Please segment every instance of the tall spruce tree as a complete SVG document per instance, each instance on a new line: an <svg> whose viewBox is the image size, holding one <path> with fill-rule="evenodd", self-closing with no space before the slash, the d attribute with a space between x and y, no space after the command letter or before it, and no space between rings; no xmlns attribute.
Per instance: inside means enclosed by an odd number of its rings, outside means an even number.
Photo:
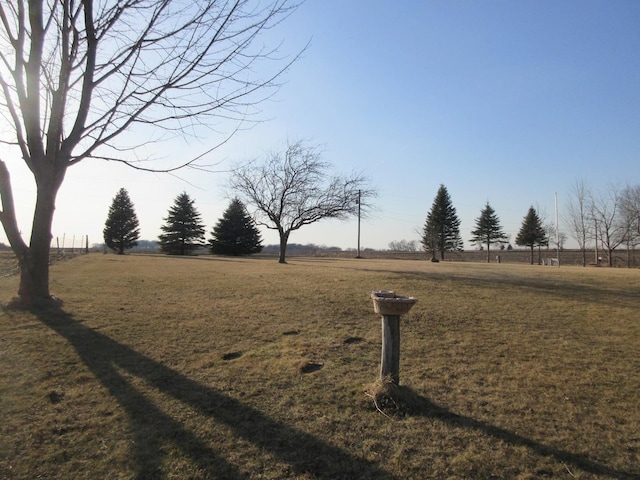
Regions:
<svg viewBox="0 0 640 480"><path fill-rule="evenodd" d="M527 215L523 218L523 222L515 241L517 245L530 247L531 254L530 261L532 266L534 262L534 247L538 246L539 247L548 244L547 233L542 225L542 221L533 206L531 206L528 211Z"/></svg>
<svg viewBox="0 0 640 480"><path fill-rule="evenodd" d="M205 231L204 226L201 222L201 217L194 205L194 199L193 201L185 191L177 196L172 207L168 210L168 216L163 219L166 223L160 227L164 233L159 236L159 240L161 251L169 254L178 255L184 255L189 254L204 244Z"/></svg>
<svg viewBox="0 0 640 480"><path fill-rule="evenodd" d="M436 252L440 252L440 259L444 261L445 255L445 251L461 251L463 248L463 242L460 233L460 222L455 209L452 204L451 198L445 186L441 184L435 198L424 225L421 242L426 252L430 252L433 260L435 260Z"/></svg>
<svg viewBox="0 0 640 480"><path fill-rule="evenodd" d="M107 247L120 254L124 254L125 250L132 248L137 245L140 234L139 227L139 222L132 203L126 189L121 188L117 193L113 200L109 210L103 233L104 240Z"/></svg>
<svg viewBox="0 0 640 480"><path fill-rule="evenodd" d="M212 237L209 241L211 252L215 254L230 255L238 256L259 253L263 247L260 233L254 221L248 213L245 206L238 198L232 200L222 217L216 224L211 232Z"/></svg>
<svg viewBox="0 0 640 480"><path fill-rule="evenodd" d="M474 244L479 245L486 245L487 251L487 262L490 263L490 244L506 242L507 238L503 231L498 217L494 209L490 205L488 201L476 221L476 228L470 232L473 236L470 241Z"/></svg>

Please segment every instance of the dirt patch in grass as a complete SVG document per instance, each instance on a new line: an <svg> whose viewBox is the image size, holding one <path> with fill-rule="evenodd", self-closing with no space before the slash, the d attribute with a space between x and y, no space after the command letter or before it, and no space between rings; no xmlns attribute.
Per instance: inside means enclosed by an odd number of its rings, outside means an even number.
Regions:
<svg viewBox="0 0 640 480"><path fill-rule="evenodd" d="M299 363L298 368L301 374L307 374L319 371L324 367L324 363L319 361L313 360L304 359Z"/></svg>
<svg viewBox="0 0 640 480"><path fill-rule="evenodd" d="M65 304L32 311L0 310L0 478L135 478L392 479L493 478L516 479L557 478L608 479L640 478L640 320L640 271L629 270L535 267L512 265L450 264L445 262L292 258L286 266L271 260L89 255L51 267L51 289ZM380 358L380 318L374 314L369 292L386 289L419 298L417 305L401 321L400 385L397 392L371 391L378 377ZM7 303L17 290L18 277L0 278L0 301Z"/></svg>
<svg viewBox="0 0 640 480"><path fill-rule="evenodd" d="M243 352L230 352L222 355L222 359L226 361L233 360L239 358L243 355Z"/></svg>
<svg viewBox="0 0 640 480"><path fill-rule="evenodd" d="M344 344L346 345L350 345L357 344L361 343L365 341L365 339L361 337L349 337L344 340Z"/></svg>

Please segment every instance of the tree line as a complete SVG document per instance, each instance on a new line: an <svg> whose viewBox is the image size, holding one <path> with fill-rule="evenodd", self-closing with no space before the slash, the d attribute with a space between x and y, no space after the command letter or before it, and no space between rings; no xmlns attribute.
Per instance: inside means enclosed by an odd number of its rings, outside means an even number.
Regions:
<svg viewBox="0 0 640 480"><path fill-rule="evenodd" d="M327 218L344 219L356 214L366 215L370 205L369 200L376 195L376 191L368 187L368 180L362 175L330 175L330 164L323 160L317 147L307 145L303 142L288 143L284 152L272 154L261 162L257 161L236 168L229 181L228 189L234 199L211 233L209 244L212 253L235 255L257 253L263 249L258 224L279 233L279 263L285 263L287 246L291 232ZM184 192L176 198L161 228L163 233L159 236L160 249L165 253L184 255L204 246L205 229L192 199ZM134 246L139 237L138 221L127 191L122 188L113 200L103 234L106 245L119 253Z"/></svg>
<svg viewBox="0 0 640 480"><path fill-rule="evenodd" d="M599 264L600 252L605 255L609 266L613 266L614 252L619 246L626 245L627 265L630 266L633 249L640 243L640 186L611 187L604 193L595 194L588 189L584 181L578 179L572 187L564 219L564 223L570 234L577 242L582 253L582 266L588 265L587 252L593 245L595 252L595 262ZM450 196L445 186L441 185L435 197L421 233L420 242L423 248L431 257L432 261L445 260L445 252L463 251L463 241L460 234L460 222ZM553 242L554 232L557 236L554 246L560 248L565 240L565 233L555 232L555 225L545 225L543 217L532 205L523 218L521 226L515 239L516 245L530 249L530 263L534 264L534 251L544 246L550 246ZM491 259L490 251L491 245L499 244L502 249L508 238L501 226L499 217L488 201L476 219L470 242L487 251L487 263ZM415 247L410 243L405 245L392 241L394 247Z"/></svg>
<svg viewBox="0 0 640 480"><path fill-rule="evenodd" d="M162 234L158 237L161 252L174 255L187 255L205 246L205 228L194 200L184 191L175 198L161 227ZM233 198L228 207L213 228L208 244L210 251L215 254L233 255L235 256L259 253L263 247L260 232L241 201ZM139 221L133 204L126 189L121 188L112 201L103 232L105 245L120 255L127 250L137 246L140 238Z"/></svg>
<svg viewBox="0 0 640 480"><path fill-rule="evenodd" d="M577 242L582 254L583 265L587 264L587 251L593 248L595 252L595 261L599 263L600 253L605 254L608 266L613 266L614 253L619 247L624 246L626 250L626 260L627 266L631 265L633 250L640 242L640 185L610 186L604 191L596 191L589 188L584 180L578 178L571 187L565 222L572 236Z"/></svg>
<svg viewBox="0 0 640 480"><path fill-rule="evenodd" d="M444 185L440 185L422 230L420 241L425 251L431 255L432 261L438 261L436 254L439 254L439 260L445 260L445 252L463 251L463 240L460 234L460 220L452 203L451 197ZM491 255L490 253L491 245L500 244L503 248L508 238L501 227L500 220L492 206L487 202L475 220L475 228L471 231L472 237L469 242L487 250L487 262L490 262ZM522 226L516 238L516 244L520 246L528 246L531 250L531 264L533 264L535 246L548 245L548 232L542 225L542 220L532 205L523 220Z"/></svg>

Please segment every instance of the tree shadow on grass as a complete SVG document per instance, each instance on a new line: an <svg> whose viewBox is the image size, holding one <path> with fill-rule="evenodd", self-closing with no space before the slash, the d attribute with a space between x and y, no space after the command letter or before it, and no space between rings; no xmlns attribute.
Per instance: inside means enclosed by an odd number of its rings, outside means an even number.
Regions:
<svg viewBox="0 0 640 480"><path fill-rule="evenodd" d="M121 372L136 376L163 393L206 416L227 426L238 436L289 465L292 475L301 476L306 474L318 479L353 478L392 479L396 478L374 464L356 457L309 434L271 418L259 411L208 386L203 385L160 363L74 320L71 315L56 306L32 310L41 322L69 341L85 364L125 410L129 417L134 437L134 452L138 479L162 478L163 444L172 443L196 464L205 478L237 479L246 477L236 466L223 458L205 441L155 404L126 379Z"/></svg>
<svg viewBox="0 0 640 480"><path fill-rule="evenodd" d="M640 471L630 472L617 470L592 460L584 455L573 453L553 447L491 424L452 412L444 407L436 404L427 398L420 395L406 386L399 386L394 394L399 401L400 408L407 410L403 413L411 415L437 419L454 427L478 431L483 434L500 440L510 445L525 447L542 456L552 457L566 466L572 466L590 474L622 480L640 480Z"/></svg>

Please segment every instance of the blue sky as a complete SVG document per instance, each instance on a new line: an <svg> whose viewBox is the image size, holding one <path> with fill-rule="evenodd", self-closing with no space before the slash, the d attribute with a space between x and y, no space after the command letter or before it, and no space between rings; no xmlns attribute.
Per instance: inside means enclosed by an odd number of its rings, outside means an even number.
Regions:
<svg viewBox="0 0 640 480"><path fill-rule="evenodd" d="M324 157L340 172L362 171L379 191L374 215L362 222L361 247L386 248L391 240L416 240L440 183L447 187L462 223L461 229L466 248L479 211L489 200L513 240L530 205L537 207L553 222L555 192L561 216L573 183L581 177L593 191L604 191L611 185L639 184L640 176L640 2L633 0L595 1L411 1L309 0L265 39L268 44L282 41L281 55L292 55L310 41L304 55L283 77L284 83L273 99L261 104L263 122L241 132L207 159L224 170L236 162L256 158L283 147L287 140L306 139L310 145L323 145ZM209 232L229 203L224 190L226 173L181 172L176 176L138 172L117 165L91 161L71 168L61 189L54 224L54 236L70 238L88 235L91 243L100 242L109 205L119 187L126 187L135 205L144 239L157 239L162 219L178 194L185 191L193 197ZM289 242L356 248L357 220L345 222L327 221L293 232ZM28 232L33 201L31 181L19 161L9 162L23 231ZM188 145L162 146L179 164L189 152L203 151L219 138L187 139ZM278 243L275 233L264 231L265 244Z"/></svg>

